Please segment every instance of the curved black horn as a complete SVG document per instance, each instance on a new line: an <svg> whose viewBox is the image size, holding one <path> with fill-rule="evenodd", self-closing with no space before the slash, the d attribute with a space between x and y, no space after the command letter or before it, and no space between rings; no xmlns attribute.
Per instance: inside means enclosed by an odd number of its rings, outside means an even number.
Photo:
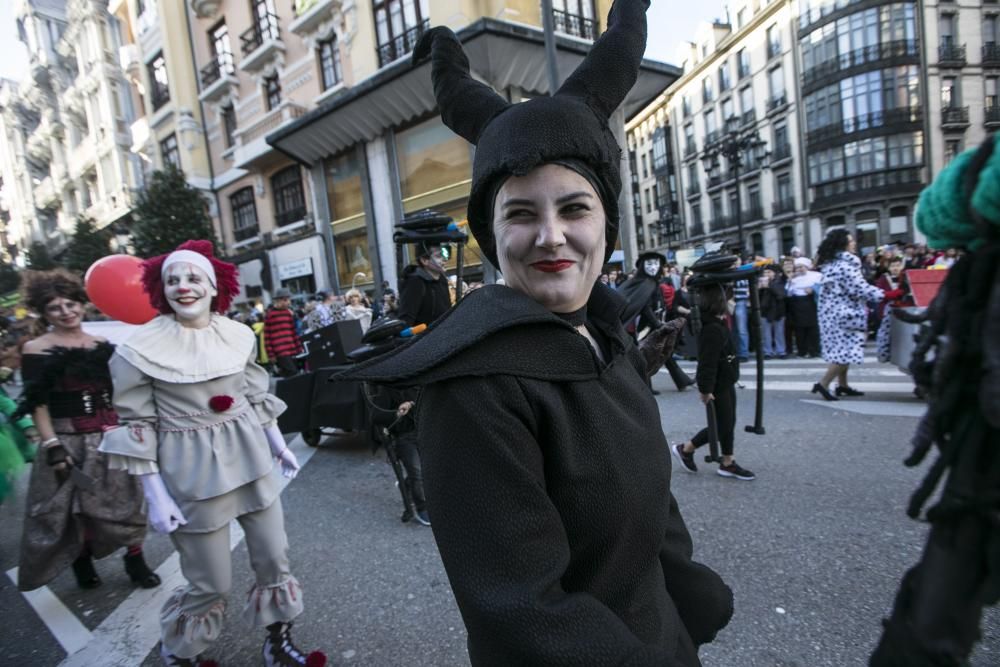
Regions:
<svg viewBox="0 0 1000 667"><path fill-rule="evenodd" d="M476 144L482 131L493 118L508 107L509 103L488 86L472 78L468 59L455 33L447 27L439 26L430 30L421 37L413 52L412 61L414 66L430 55L432 61L432 79L434 92L444 124L471 143Z"/></svg>
<svg viewBox="0 0 1000 667"><path fill-rule="evenodd" d="M647 38L646 10L649 6L649 0L615 0L608 16L608 28L595 43L586 57L555 94L559 96L573 96L582 98L593 108L608 118L624 100L636 81Z"/></svg>

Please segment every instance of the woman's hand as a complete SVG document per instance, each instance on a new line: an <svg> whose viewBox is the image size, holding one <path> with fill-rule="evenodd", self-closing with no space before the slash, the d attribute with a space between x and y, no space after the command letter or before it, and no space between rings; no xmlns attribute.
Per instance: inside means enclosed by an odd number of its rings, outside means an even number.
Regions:
<svg viewBox="0 0 1000 667"><path fill-rule="evenodd" d="M700 393L700 399L703 404L707 405L711 401L715 400L714 394L710 393Z"/></svg>

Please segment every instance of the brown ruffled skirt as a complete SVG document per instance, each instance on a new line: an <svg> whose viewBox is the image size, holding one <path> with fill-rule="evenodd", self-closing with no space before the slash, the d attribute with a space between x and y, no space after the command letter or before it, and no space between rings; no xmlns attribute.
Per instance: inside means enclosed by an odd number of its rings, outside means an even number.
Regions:
<svg viewBox="0 0 1000 667"><path fill-rule="evenodd" d="M70 419L52 419L61 442L82 472L94 480L93 487L88 491L78 488L72 479L59 480L52 468L46 465L44 452L40 451L32 469L21 545L18 586L21 591L33 590L47 584L79 556L86 540L94 558L102 558L125 546L142 543L146 533L147 523L139 480L125 472L109 470L106 456L97 451L103 435L99 433L72 434Z"/></svg>

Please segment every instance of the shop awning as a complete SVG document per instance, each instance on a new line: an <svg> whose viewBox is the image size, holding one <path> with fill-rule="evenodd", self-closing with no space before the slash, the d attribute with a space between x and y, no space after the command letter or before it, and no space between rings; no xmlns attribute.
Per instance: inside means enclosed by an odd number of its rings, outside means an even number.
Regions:
<svg viewBox="0 0 1000 667"><path fill-rule="evenodd" d="M324 158L336 154L360 141L369 141L384 134L390 127L398 127L435 110L436 105L431 86L429 61L414 69L408 58L403 58L381 70L374 76L267 136L267 143L300 162L311 165ZM543 33L537 28L484 18L457 32L469 57L473 74L498 90L516 86L530 96L548 94ZM624 104L626 120L636 114L681 75L681 69L670 65L644 59L636 84ZM589 50L591 43L557 34L557 54L559 74L563 80L575 69Z"/></svg>

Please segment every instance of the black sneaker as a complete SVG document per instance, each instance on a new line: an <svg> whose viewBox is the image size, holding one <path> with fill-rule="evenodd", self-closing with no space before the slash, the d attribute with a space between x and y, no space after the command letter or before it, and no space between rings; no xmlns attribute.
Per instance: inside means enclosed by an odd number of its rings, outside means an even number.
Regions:
<svg viewBox="0 0 1000 667"><path fill-rule="evenodd" d="M730 465L720 465L717 474L721 476L747 481L751 481L755 479L755 475L750 471L739 466L734 460Z"/></svg>
<svg viewBox="0 0 1000 667"><path fill-rule="evenodd" d="M426 510L418 509L415 513L414 519L422 525L426 526L430 526L431 524L428 514Z"/></svg>
<svg viewBox="0 0 1000 667"><path fill-rule="evenodd" d="M683 451L683 444L677 444L670 447L670 449L674 456L679 462L683 471L690 473L697 473L697 467L695 463L693 453L687 453Z"/></svg>

